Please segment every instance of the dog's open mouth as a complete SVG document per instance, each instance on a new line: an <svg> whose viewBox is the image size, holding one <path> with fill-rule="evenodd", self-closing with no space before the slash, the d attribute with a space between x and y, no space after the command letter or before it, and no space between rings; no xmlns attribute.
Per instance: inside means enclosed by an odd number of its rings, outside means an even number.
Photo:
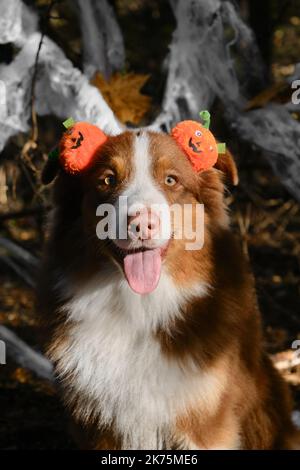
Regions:
<svg viewBox="0 0 300 470"><path fill-rule="evenodd" d="M151 249L144 247L134 250L126 250L115 247L113 252L117 253L118 259L123 268L128 284L134 292L142 295L151 293L157 286L160 278L162 265L162 260L167 250L167 246L161 247Z"/></svg>

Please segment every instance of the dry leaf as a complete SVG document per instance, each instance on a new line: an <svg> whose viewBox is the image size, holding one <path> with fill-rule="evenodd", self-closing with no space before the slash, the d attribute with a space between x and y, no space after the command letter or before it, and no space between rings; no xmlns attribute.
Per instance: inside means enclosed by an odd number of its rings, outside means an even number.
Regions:
<svg viewBox="0 0 300 470"><path fill-rule="evenodd" d="M31 381L31 373L26 369L19 367L18 368L17 367L13 373L12 372L11 378L22 384L27 383Z"/></svg>
<svg viewBox="0 0 300 470"><path fill-rule="evenodd" d="M130 123L138 125L142 119L149 110L151 105L151 98L139 92L150 76L131 73L125 74L115 73L107 82L100 73L96 73L96 74L91 83L96 86L101 92L105 100L122 123Z"/></svg>

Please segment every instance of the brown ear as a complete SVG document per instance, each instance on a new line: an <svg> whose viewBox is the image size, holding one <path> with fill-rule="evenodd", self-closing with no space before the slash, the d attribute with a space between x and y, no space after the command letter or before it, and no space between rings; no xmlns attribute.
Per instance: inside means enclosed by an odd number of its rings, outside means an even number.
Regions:
<svg viewBox="0 0 300 470"><path fill-rule="evenodd" d="M60 166L58 158L56 159L51 159L49 158L46 163L42 171L41 177L41 181L43 185L47 185L51 183L55 178L57 175L60 168Z"/></svg>
<svg viewBox="0 0 300 470"><path fill-rule="evenodd" d="M217 169L225 174L227 179L232 185L236 186L239 182L238 171L232 155L230 151L228 150L227 149L225 154L219 154L217 162L213 167Z"/></svg>

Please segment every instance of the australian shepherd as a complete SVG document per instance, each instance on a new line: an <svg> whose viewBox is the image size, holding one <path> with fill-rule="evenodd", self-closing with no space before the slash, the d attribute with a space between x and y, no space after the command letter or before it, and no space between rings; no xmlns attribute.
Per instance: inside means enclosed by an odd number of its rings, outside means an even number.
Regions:
<svg viewBox="0 0 300 470"><path fill-rule="evenodd" d="M51 217L39 289L40 309L48 329L47 352L54 365L62 397L77 426L76 434L80 448L107 449L276 449L293 448L295 433L291 420L291 404L288 389L272 365L263 347L262 328L253 279L239 245L230 229L227 209L224 200L224 186L226 182L237 183L237 170L230 153L220 156L216 165L207 171L195 172L186 156L170 135L143 130L126 132L108 138L95 155L87 170L77 174L70 174L60 168L54 182L53 211ZM199 249L187 249L191 241L184 229L178 237L178 221L165 210L161 212L155 207L195 208L199 205L203 207L201 227L204 236ZM105 215L99 207L115 210L116 223L103 222ZM183 225L195 223L195 215L184 218ZM53 179L55 171L49 179L45 166L44 180ZM122 226L125 235L121 237L118 230Z"/></svg>

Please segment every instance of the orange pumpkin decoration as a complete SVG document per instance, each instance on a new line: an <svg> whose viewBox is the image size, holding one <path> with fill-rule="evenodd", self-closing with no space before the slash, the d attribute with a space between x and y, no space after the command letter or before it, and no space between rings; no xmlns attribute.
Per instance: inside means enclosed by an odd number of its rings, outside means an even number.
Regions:
<svg viewBox="0 0 300 470"><path fill-rule="evenodd" d="M209 129L200 123L195 121L188 120L178 123L171 132L173 138L189 159L194 169L198 172L207 170L213 167L217 162L219 150L218 145L215 138Z"/></svg>
<svg viewBox="0 0 300 470"><path fill-rule="evenodd" d="M67 129L60 142L59 148L49 154L49 159L54 161L58 158L65 171L71 174L76 174L88 168L100 147L105 143L108 138L103 131L96 126L86 122L81 122L75 123L71 117L63 123ZM194 169L198 172L207 170L211 168L216 164L219 153L225 153L226 148L225 144L218 144L213 135L209 129L210 121L210 113L207 111L201 111L200 116L205 125L198 122L190 120L183 121L177 124L170 133L178 145L189 159Z"/></svg>
<svg viewBox="0 0 300 470"><path fill-rule="evenodd" d="M106 142L107 138L103 131L96 126L86 122L78 122L70 126L63 135L59 145L59 157L61 164L65 171L71 174L75 174L80 172L88 167L92 161L95 154L101 145L102 145Z"/></svg>

